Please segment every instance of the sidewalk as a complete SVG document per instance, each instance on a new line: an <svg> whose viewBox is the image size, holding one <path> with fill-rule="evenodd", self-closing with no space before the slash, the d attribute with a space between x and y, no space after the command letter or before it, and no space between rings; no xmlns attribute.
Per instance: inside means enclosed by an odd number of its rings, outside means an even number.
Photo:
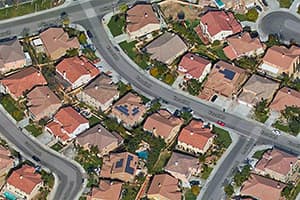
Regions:
<svg viewBox="0 0 300 200"><path fill-rule="evenodd" d="M300 0L294 0L292 4L289 9L290 11L295 13L299 15L300 18L300 15L296 12L298 11L298 7L300 4Z"/></svg>

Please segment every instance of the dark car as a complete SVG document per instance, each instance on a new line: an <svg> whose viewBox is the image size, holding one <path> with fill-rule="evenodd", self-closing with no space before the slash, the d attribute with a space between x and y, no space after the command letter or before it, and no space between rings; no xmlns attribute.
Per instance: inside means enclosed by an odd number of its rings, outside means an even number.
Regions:
<svg viewBox="0 0 300 200"><path fill-rule="evenodd" d="M266 0L262 0L262 3L265 4L263 5L267 7L268 5L267 1Z"/></svg>
<svg viewBox="0 0 300 200"><path fill-rule="evenodd" d="M119 52L120 51L118 47L116 46L114 46L114 49Z"/></svg>
<svg viewBox="0 0 300 200"><path fill-rule="evenodd" d="M211 102L214 102L217 98L219 96L215 95L214 95L211 100Z"/></svg>
<svg viewBox="0 0 300 200"><path fill-rule="evenodd" d="M262 8L258 5L256 5L255 8L260 12L262 12Z"/></svg>
<svg viewBox="0 0 300 200"><path fill-rule="evenodd" d="M32 158L34 161L39 162L41 161L40 158L34 155L33 154Z"/></svg>
<svg viewBox="0 0 300 200"><path fill-rule="evenodd" d="M87 29L87 34L89 38L93 38L93 34L88 30Z"/></svg>
<svg viewBox="0 0 300 200"><path fill-rule="evenodd" d="M189 107L183 107L182 110L183 112L187 112L192 113L194 111Z"/></svg>

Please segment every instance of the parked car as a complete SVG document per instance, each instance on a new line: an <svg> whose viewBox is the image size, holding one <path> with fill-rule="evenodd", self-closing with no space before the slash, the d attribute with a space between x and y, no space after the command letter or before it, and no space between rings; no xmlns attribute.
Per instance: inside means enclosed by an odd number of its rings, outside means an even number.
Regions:
<svg viewBox="0 0 300 200"><path fill-rule="evenodd" d="M278 130L277 129L273 129L272 132L273 134L277 135L281 135L281 132Z"/></svg>
<svg viewBox="0 0 300 200"><path fill-rule="evenodd" d="M93 34L88 30L87 29L87 34L89 38L93 38Z"/></svg>
<svg viewBox="0 0 300 200"><path fill-rule="evenodd" d="M260 12L262 12L263 11L261 7L258 5L256 5L255 8Z"/></svg>
<svg viewBox="0 0 300 200"><path fill-rule="evenodd" d="M219 120L218 119L217 124L221 126L225 126L225 123L223 121Z"/></svg>
<svg viewBox="0 0 300 200"><path fill-rule="evenodd" d="M34 155L33 154L32 158L34 161L39 162L41 161L40 158Z"/></svg>

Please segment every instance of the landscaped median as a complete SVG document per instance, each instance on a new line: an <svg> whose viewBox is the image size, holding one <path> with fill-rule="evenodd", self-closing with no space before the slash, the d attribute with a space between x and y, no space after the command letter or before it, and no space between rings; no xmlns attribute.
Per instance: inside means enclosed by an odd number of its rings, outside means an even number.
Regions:
<svg viewBox="0 0 300 200"><path fill-rule="evenodd" d="M31 1L27 1L27 3L22 3L18 1L14 1L10 7L0 9L0 20L8 19L11 18L25 15L33 13L40 11L49 9L60 5L64 3L64 0L35 0Z"/></svg>

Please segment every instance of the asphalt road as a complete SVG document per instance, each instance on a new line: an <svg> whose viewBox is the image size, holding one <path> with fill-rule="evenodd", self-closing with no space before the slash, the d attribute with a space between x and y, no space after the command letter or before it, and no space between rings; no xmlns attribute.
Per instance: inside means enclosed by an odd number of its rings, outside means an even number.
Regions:
<svg viewBox="0 0 300 200"><path fill-rule="evenodd" d="M76 199L77 194L82 188L82 179L83 175L78 167L66 160L62 158L57 156L43 146L36 142L32 140L23 133L17 128L15 124L8 119L5 114L0 111L0 132L9 142L14 144L23 155L30 159L34 155L40 158L41 160L40 164L47 167L51 172L55 173L58 177L60 182L53 199L62 200L72 200Z"/></svg>
<svg viewBox="0 0 300 200"><path fill-rule="evenodd" d="M263 38L260 39L264 39L270 34L274 34L278 35L281 41L287 43L288 43L292 40L297 41L295 42L300 43L300 18L296 16L292 13L288 11L276 11L269 13L262 17L258 23L258 30L260 34Z"/></svg>

